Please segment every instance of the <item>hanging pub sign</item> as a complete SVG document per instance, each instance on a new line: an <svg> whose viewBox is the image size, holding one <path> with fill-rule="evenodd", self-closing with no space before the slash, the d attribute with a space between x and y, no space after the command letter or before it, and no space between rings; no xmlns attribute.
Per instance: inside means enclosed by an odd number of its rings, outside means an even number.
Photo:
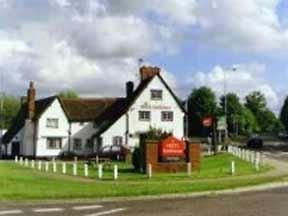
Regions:
<svg viewBox="0 0 288 216"><path fill-rule="evenodd" d="M204 127L211 127L213 123L213 118L211 117L205 117L204 119L203 117L202 124Z"/></svg>
<svg viewBox="0 0 288 216"><path fill-rule="evenodd" d="M160 160L165 161L178 161L182 159L185 155L185 146L184 141L182 141L172 136L171 136L159 142L159 154Z"/></svg>

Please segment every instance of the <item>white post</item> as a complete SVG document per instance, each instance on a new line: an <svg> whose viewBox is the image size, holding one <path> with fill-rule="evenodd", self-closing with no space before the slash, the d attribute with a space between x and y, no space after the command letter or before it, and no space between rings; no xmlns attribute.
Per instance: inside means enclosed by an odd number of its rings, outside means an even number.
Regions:
<svg viewBox="0 0 288 216"><path fill-rule="evenodd" d="M234 175L235 173L235 162L233 161L231 161L231 174Z"/></svg>
<svg viewBox="0 0 288 216"><path fill-rule="evenodd" d="M18 156L15 156L15 163L18 163Z"/></svg>
<svg viewBox="0 0 288 216"><path fill-rule="evenodd" d="M31 168L34 169L35 167L35 161L33 159L31 162Z"/></svg>
<svg viewBox="0 0 288 216"><path fill-rule="evenodd" d="M76 176L77 174L77 163L74 162L73 165L73 175Z"/></svg>
<svg viewBox="0 0 288 216"><path fill-rule="evenodd" d="M45 171L48 172L49 172L49 162L47 160L45 163Z"/></svg>
<svg viewBox="0 0 288 216"><path fill-rule="evenodd" d="M187 163L187 172L188 176L191 176L191 163L189 163L191 162Z"/></svg>
<svg viewBox="0 0 288 216"><path fill-rule="evenodd" d="M245 151L246 150L242 149L241 154L241 159L244 160L245 160Z"/></svg>
<svg viewBox="0 0 288 216"><path fill-rule="evenodd" d="M20 164L22 167L23 163L23 157L20 157Z"/></svg>
<svg viewBox="0 0 288 216"><path fill-rule="evenodd" d="M148 164L148 178L152 178L152 165L150 164Z"/></svg>
<svg viewBox="0 0 288 216"><path fill-rule="evenodd" d="M66 163L64 162L62 162L62 174L66 174Z"/></svg>
<svg viewBox="0 0 288 216"><path fill-rule="evenodd" d="M118 166L116 165L114 165L114 180L117 180L118 178Z"/></svg>
<svg viewBox="0 0 288 216"><path fill-rule="evenodd" d="M88 177L89 173L88 166L88 164L84 164L84 176L87 177Z"/></svg>
<svg viewBox="0 0 288 216"><path fill-rule="evenodd" d="M29 161L26 157L25 162L25 167L28 167L29 165Z"/></svg>
<svg viewBox="0 0 288 216"><path fill-rule="evenodd" d="M98 178L101 179L102 179L103 175L103 165L102 164L98 164Z"/></svg>
<svg viewBox="0 0 288 216"><path fill-rule="evenodd" d="M42 168L42 161L38 161L38 170L41 170Z"/></svg>
<svg viewBox="0 0 288 216"><path fill-rule="evenodd" d="M53 172L56 173L57 171L57 165L54 159L53 162Z"/></svg>
<svg viewBox="0 0 288 216"><path fill-rule="evenodd" d="M256 171L259 171L260 169L259 163L259 159L257 158L256 157L255 163L255 167Z"/></svg>

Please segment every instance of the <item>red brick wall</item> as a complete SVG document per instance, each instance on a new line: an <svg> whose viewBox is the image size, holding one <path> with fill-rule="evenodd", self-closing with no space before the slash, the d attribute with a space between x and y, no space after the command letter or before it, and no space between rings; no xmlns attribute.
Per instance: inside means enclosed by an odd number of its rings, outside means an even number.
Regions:
<svg viewBox="0 0 288 216"><path fill-rule="evenodd" d="M158 147L159 142L155 141L147 141L144 145L144 156L145 164L144 171L148 167L148 163L152 165L152 171L155 172L166 172L171 173L182 172L186 172L187 170L187 163L189 163L190 162L192 166L192 170L199 170L200 168L200 159L201 153L200 148L200 144L187 142L186 145L186 153L187 153L185 162L159 162Z"/></svg>

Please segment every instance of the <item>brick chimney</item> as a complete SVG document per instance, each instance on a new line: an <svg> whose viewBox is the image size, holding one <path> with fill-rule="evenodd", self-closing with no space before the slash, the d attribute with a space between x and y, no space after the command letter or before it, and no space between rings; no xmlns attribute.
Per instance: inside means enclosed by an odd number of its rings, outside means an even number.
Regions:
<svg viewBox="0 0 288 216"><path fill-rule="evenodd" d="M131 81L130 81L126 83L126 97L129 98L133 95L134 89L134 83Z"/></svg>
<svg viewBox="0 0 288 216"><path fill-rule="evenodd" d="M140 76L141 82L158 74L160 74L160 68L156 67L148 66L142 66L140 69Z"/></svg>
<svg viewBox="0 0 288 216"><path fill-rule="evenodd" d="M31 80L28 91L27 92L27 103L28 115L28 119L32 120L35 114L35 103L36 91L34 87L34 84Z"/></svg>

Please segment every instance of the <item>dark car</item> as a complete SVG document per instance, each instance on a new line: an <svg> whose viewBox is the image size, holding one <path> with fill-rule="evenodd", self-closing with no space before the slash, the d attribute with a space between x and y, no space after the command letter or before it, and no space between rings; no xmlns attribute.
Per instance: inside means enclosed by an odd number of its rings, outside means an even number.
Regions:
<svg viewBox="0 0 288 216"><path fill-rule="evenodd" d="M125 160L128 153L129 153L129 149L128 149L123 146L116 146L110 145L112 146L106 146L101 148L97 154L100 158L110 158L112 160Z"/></svg>
<svg viewBox="0 0 288 216"><path fill-rule="evenodd" d="M254 149L259 149L263 148L263 140L259 137L253 137L249 139L247 143L247 148Z"/></svg>

